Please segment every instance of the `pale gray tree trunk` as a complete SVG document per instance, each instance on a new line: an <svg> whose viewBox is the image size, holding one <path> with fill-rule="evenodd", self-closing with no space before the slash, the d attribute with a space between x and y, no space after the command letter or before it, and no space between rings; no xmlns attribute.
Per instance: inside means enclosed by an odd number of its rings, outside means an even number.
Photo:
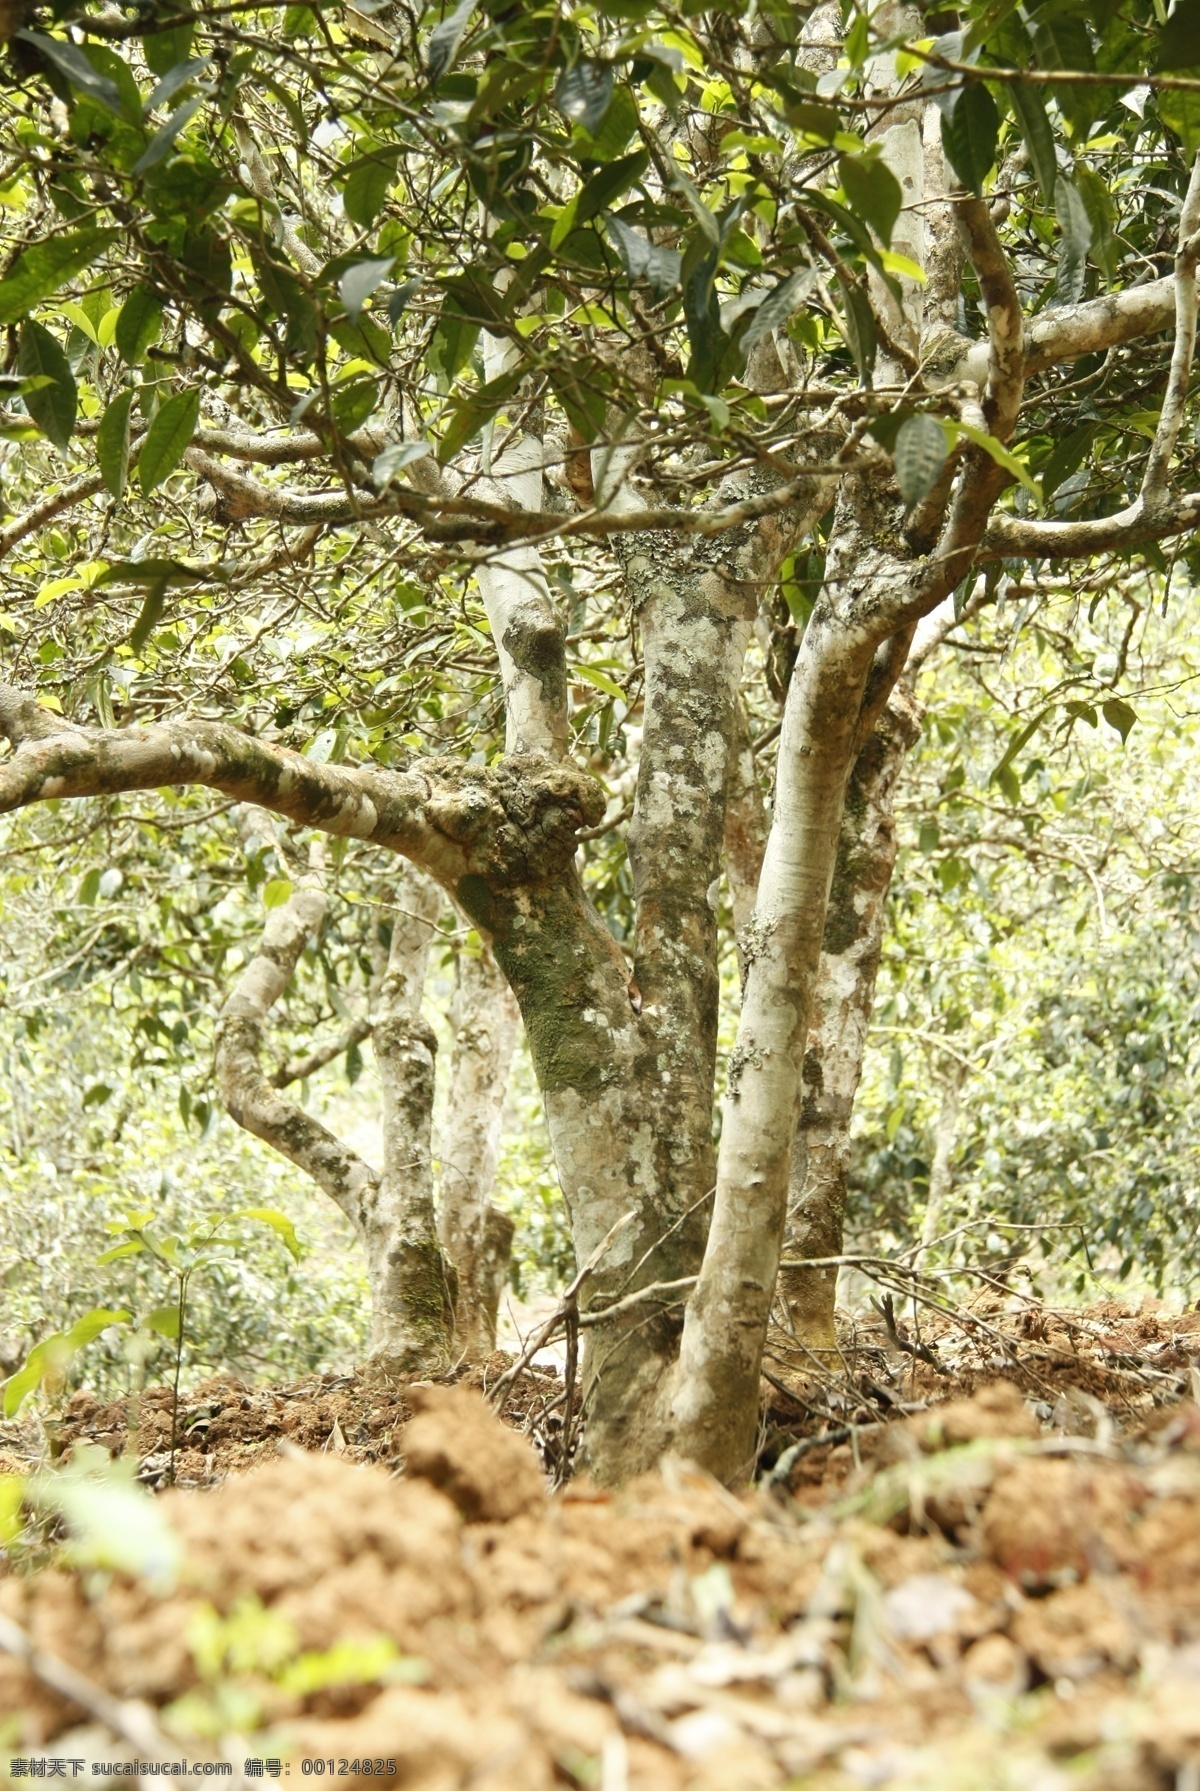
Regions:
<svg viewBox="0 0 1200 1791"><path fill-rule="evenodd" d="M961 1096L967 1074L967 1065L953 1058L948 1064L941 1086L941 1095L934 1133L934 1150L930 1173L928 1197L921 1232L922 1253L936 1242L944 1221L946 1208L953 1190L953 1162L956 1145Z"/></svg>
<svg viewBox="0 0 1200 1791"><path fill-rule="evenodd" d="M454 1341L455 1354L469 1361L483 1360L495 1350L499 1302L508 1271L515 1222L492 1204L503 1111L519 1018L516 1002L496 965L489 947L476 951L460 950L456 957L456 983L450 1013L453 1044L446 1115L440 1142L438 1225L443 1248L454 1265L457 1281Z"/></svg>
<svg viewBox="0 0 1200 1791"><path fill-rule="evenodd" d="M822 1353L836 1350L835 1309L837 1267L798 1267L804 1259L826 1259L842 1253L850 1148L850 1125L872 1013L889 890L896 854L894 791L902 766L919 733L920 715L903 690L896 690L856 763L848 784L801 1077L801 1098L789 1175L788 1205L779 1286L786 1330L807 1351Z"/></svg>

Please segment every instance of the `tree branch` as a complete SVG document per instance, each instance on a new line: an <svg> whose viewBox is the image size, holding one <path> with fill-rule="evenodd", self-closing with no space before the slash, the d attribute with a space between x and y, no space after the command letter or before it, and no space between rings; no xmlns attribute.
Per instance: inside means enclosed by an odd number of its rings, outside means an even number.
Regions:
<svg viewBox="0 0 1200 1791"><path fill-rule="evenodd" d="M1085 558L1104 551L1121 551L1148 542L1192 531L1200 525L1200 491L1149 507L1140 498L1111 516L1073 522L1026 519L999 514L990 521L979 555L982 560L1019 556L1030 559Z"/></svg>
<svg viewBox="0 0 1200 1791"><path fill-rule="evenodd" d="M1200 256L1200 155L1196 157L1181 213L1174 277L1175 295L1175 341L1166 390L1155 435L1145 469L1140 494L1141 503L1153 509L1165 498L1168 472L1183 420L1195 346L1197 318L1196 262Z"/></svg>
<svg viewBox="0 0 1200 1791"><path fill-rule="evenodd" d="M269 912L258 951L233 988L222 1009L216 1028L215 1067L223 1103L234 1121L294 1163L334 1200L361 1234L365 1211L378 1187L378 1173L330 1131L280 1094L263 1072L260 1061L266 1015L286 990L309 938L323 926L328 901L318 871L309 872L285 904Z"/></svg>
<svg viewBox="0 0 1200 1791"><path fill-rule="evenodd" d="M1011 437L1019 413L1025 370L1023 315L1009 263L1000 243L988 206L979 198L968 196L954 200L954 209L966 241L967 252L977 276L988 320L989 352L988 379L983 408L988 430L1003 442Z"/></svg>
<svg viewBox="0 0 1200 1791"><path fill-rule="evenodd" d="M396 517L411 519L433 541L469 541L492 546L575 535L602 536L664 529L710 538L807 502L815 479L891 464L883 451L867 450L854 462L822 463L799 470L795 477L776 488L715 509L641 508L618 511L604 507L570 516L554 511L516 509L468 497L435 496L395 486L384 496L349 500L343 490L308 493L270 486L221 466L200 448L192 446L184 458L192 470L212 484L222 501L220 517L227 522L265 516L283 523L337 525Z"/></svg>

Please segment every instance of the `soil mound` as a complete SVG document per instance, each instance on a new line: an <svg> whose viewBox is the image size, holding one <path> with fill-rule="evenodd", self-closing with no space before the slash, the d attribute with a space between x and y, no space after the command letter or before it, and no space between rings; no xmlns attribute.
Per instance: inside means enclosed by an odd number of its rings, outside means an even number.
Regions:
<svg viewBox="0 0 1200 1791"><path fill-rule="evenodd" d="M799 1783L818 1791L885 1785L900 1791L1166 1791L1200 1776L1200 1408L1186 1400L1144 1411L1122 1429L1101 1410L1086 1435L1014 1382L998 1376L939 1405L854 1429L847 1444L801 1437L744 1499L677 1461L614 1496L576 1482L551 1497L535 1450L468 1388L418 1385L391 1394L375 1461L354 1460L355 1413L343 1407L316 1453L301 1448L302 1424L271 1436L254 1468L210 1487L167 1490L138 1507L163 1520L179 1547L173 1579L66 1563L34 1525L0 1572L0 1781L9 1759L229 1759L236 1785L269 1776L334 1776L428 1791L750 1791ZM381 1410L378 1391L356 1390L360 1411Z"/></svg>

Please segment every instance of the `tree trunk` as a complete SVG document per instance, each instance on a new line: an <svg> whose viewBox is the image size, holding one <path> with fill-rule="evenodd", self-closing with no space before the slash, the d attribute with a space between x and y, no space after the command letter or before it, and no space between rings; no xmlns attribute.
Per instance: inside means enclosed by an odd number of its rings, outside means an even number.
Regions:
<svg viewBox="0 0 1200 1791"><path fill-rule="evenodd" d="M433 1371L449 1365L454 1317L454 1273L438 1239L435 1217L431 1143L436 1037L421 1012L430 946L442 901L441 891L426 877L407 869L397 890L388 960L372 1039L380 1078L383 1110L383 1171L363 1209L363 1232L372 1297L371 1364L392 1375Z"/></svg>
<svg viewBox="0 0 1200 1791"><path fill-rule="evenodd" d="M458 1283L453 1343L456 1355L469 1361L483 1360L495 1350L499 1302L507 1275L514 1225L512 1219L492 1206L490 1196L494 1184L502 1115L519 1016L516 1003L487 946L478 951L459 950L456 959L456 986L450 1015L454 1038L447 1112L440 1149L438 1228L444 1250L454 1266Z"/></svg>
<svg viewBox="0 0 1200 1791"><path fill-rule="evenodd" d="M896 690L856 763L848 784L802 1072L800 1108L790 1168L787 1218L779 1286L788 1333L805 1351L830 1352L837 1347L834 1314L838 1270L831 1266L808 1269L795 1265L804 1258L828 1258L841 1254L850 1148L850 1123L873 1006L888 892L896 856L893 792L906 756L919 735L920 715L904 691Z"/></svg>
<svg viewBox="0 0 1200 1791"><path fill-rule="evenodd" d="M962 1089L967 1075L966 1065L952 1059L941 1087L941 1098L934 1136L934 1151L930 1174L928 1198L921 1233L922 1254L937 1241L949 1197L953 1189L953 1159L957 1138L957 1126Z"/></svg>

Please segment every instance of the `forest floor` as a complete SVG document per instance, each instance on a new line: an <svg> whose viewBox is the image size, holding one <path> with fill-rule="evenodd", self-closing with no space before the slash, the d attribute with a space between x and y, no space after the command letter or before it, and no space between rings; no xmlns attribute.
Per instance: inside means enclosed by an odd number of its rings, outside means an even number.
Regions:
<svg viewBox="0 0 1200 1791"><path fill-rule="evenodd" d="M1200 1313L1109 1303L1071 1311L996 1291L909 1334L890 1312L848 1338L838 1372L801 1365L779 1346L769 1366L758 1483L741 1499L679 1462L611 1496L562 1474L562 1383L549 1368L524 1371L494 1417L477 1389L504 1371L504 1358L451 1384L382 1388L348 1375L258 1388L216 1377L186 1395L174 1488L169 1488L170 1392L147 1389L136 1412L76 1391L53 1426L29 1420L0 1427L0 1486L29 1487L33 1519L0 1559L0 1782L52 1773L53 1759L118 1772L132 1761L232 1761L232 1783L330 1775L427 1791L750 1791L786 1785L821 1791L1198 1791L1200 1782ZM155 1500L87 1475L106 1455L121 1455ZM92 1561L63 1562L63 1517Z"/></svg>

